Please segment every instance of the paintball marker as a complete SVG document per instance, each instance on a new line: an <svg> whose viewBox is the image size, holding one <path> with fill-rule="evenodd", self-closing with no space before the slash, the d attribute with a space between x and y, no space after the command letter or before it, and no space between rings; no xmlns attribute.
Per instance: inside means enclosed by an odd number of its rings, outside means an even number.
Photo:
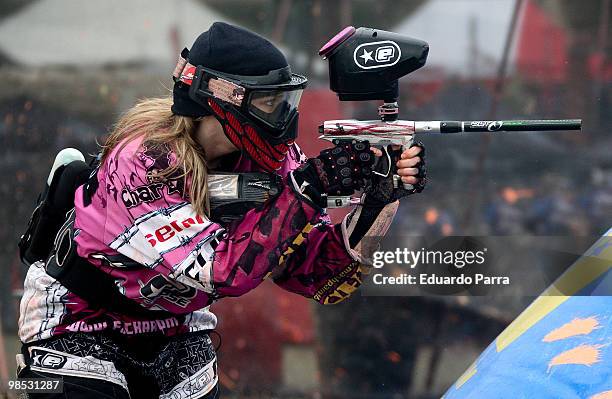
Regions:
<svg viewBox="0 0 612 399"><path fill-rule="evenodd" d="M380 147L386 160L383 164L385 170L375 170L374 173L387 177L392 174L395 188L401 183L407 189L413 189L412 185L402 183L396 171L395 163L404 146L410 147L413 143L415 134L424 133L435 133L448 134L466 132L501 132L567 130L581 130L581 119L547 120L450 121L407 121L398 119L399 109L398 103L399 93L398 79L424 66L429 52L429 47L426 42L395 33L364 27L356 29L350 26L342 30L319 50L319 55L329 61L330 88L338 95L340 101L359 101L382 100L383 104L378 108L379 120L337 120L325 121L319 128L320 138L331 142L336 145L354 141L368 141L371 145ZM328 196L328 207L342 207L360 203L358 198L335 196ZM399 151L390 149L393 144L401 147Z"/></svg>

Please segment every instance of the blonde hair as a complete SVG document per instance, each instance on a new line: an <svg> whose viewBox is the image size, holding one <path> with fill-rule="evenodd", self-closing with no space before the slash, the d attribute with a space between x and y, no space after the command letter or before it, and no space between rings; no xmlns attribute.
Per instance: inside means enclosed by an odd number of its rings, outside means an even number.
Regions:
<svg viewBox="0 0 612 399"><path fill-rule="evenodd" d="M194 118L172 114L171 108L173 101L171 96L139 100L137 104L122 114L102 148L102 163L106 160L111 152L120 145L119 151L131 141L143 136L143 142L153 148L163 148L167 146L175 153L177 162L155 176L163 180L180 178L184 179L185 195L189 198L198 215L209 215L208 180L208 173L204 150L195 140L195 134L198 123Z"/></svg>

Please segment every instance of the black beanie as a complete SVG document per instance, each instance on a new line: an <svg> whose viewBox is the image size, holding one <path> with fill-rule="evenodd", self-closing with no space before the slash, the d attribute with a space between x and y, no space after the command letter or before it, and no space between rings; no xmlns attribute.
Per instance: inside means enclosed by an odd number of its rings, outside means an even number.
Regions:
<svg viewBox="0 0 612 399"><path fill-rule="evenodd" d="M188 59L189 63L196 66L200 65L221 72L234 75L253 76L265 75L270 71L286 67L288 64L283 54L271 43L266 39L248 30L222 22L215 22L209 29L201 34L195 41L189 52ZM189 86L177 81L174 86L173 93L174 100L172 110L173 114L195 117L211 115L206 109L189 98Z"/></svg>

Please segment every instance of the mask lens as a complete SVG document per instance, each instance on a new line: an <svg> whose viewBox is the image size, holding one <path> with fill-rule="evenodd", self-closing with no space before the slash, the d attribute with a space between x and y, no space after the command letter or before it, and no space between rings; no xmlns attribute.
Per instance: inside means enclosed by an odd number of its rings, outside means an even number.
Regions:
<svg viewBox="0 0 612 399"><path fill-rule="evenodd" d="M256 117L275 129L283 129L286 125L293 113L297 109L302 93L302 89L290 91L256 91L251 94L249 104L249 112Z"/></svg>

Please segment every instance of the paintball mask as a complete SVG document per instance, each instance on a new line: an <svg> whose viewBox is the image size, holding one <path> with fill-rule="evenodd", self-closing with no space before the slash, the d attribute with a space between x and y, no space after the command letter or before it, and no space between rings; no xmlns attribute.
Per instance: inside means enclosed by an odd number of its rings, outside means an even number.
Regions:
<svg viewBox="0 0 612 399"><path fill-rule="evenodd" d="M192 116L214 115L223 127L225 134L236 147L245 152L264 170L270 172L280 168L290 146L297 137L298 107L302 92L307 83L307 78L293 73L281 53L268 41L248 31L225 24L215 23L207 33L207 45L211 53L213 46L220 56L215 58L214 68L210 66L209 58L199 61L200 56L193 56L193 50L183 49L173 74L175 82L175 103L172 110L176 113L185 115L190 108ZM221 33L226 36L241 36L244 40L237 42L235 47L224 50L239 54L246 46L257 48L257 54L243 54L242 59L221 66L220 59L229 56L215 48L210 37L222 37ZM179 89L187 89L186 93L181 91L177 99L177 85ZM220 47L227 47L227 40L223 40ZM200 110L194 110L192 104L197 104ZM201 41L202 36L195 42L194 47ZM238 61L243 63L236 67Z"/></svg>

